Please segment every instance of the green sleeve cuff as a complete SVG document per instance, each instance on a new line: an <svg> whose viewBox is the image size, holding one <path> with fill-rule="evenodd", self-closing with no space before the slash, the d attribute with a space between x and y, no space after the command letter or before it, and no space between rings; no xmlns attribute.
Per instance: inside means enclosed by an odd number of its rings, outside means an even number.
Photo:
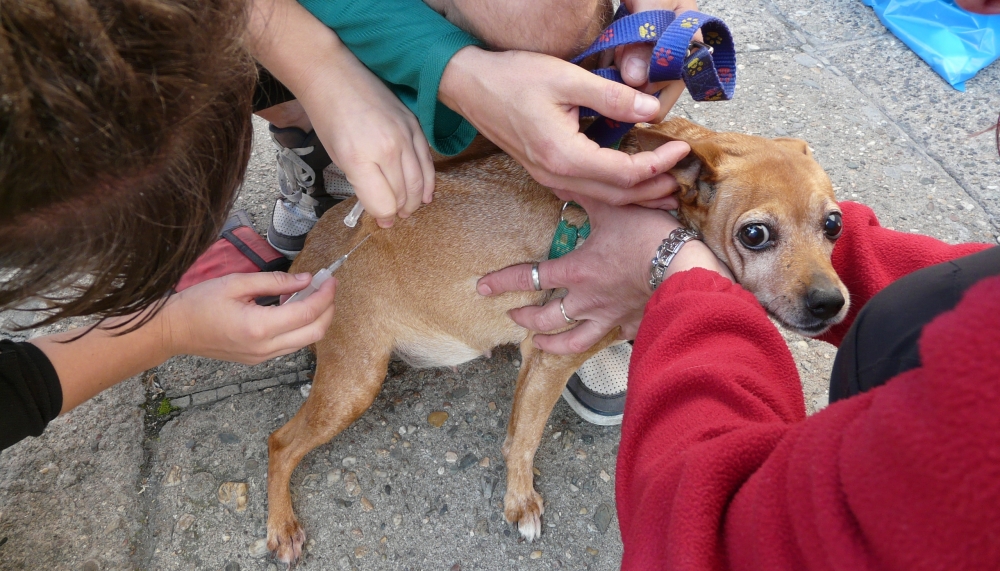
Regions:
<svg viewBox="0 0 1000 571"><path fill-rule="evenodd" d="M383 81L416 116L430 145L440 154L451 155L461 152L476 136L476 129L458 114L440 103L437 98L439 85L445 68L454 54L464 47L481 44L478 40L455 26L420 0L298 0L302 5L325 24L333 29L352 53Z"/></svg>
<svg viewBox="0 0 1000 571"><path fill-rule="evenodd" d="M465 149L472 141L477 133L476 129L463 117L437 100L438 91L442 76L449 61L459 50L470 45L479 44L472 37L459 29L457 32L441 38L433 47L421 67L418 91L416 114L427 138L436 151L444 155L454 155Z"/></svg>

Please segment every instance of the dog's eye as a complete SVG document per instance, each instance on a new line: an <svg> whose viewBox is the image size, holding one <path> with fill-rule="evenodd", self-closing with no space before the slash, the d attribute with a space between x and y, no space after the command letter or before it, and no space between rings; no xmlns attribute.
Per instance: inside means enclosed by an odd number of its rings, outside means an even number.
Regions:
<svg viewBox="0 0 1000 571"><path fill-rule="evenodd" d="M743 226L739 232L739 239L744 246L752 250L760 250L770 245L770 231L765 224L754 223Z"/></svg>
<svg viewBox="0 0 1000 571"><path fill-rule="evenodd" d="M833 212L828 214L824 222L824 231L827 237L832 240L839 238L843 229L841 212Z"/></svg>

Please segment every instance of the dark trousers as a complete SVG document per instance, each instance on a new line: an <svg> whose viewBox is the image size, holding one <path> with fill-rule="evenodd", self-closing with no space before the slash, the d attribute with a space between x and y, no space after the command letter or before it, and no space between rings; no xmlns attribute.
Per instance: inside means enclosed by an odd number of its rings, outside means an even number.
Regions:
<svg viewBox="0 0 1000 571"><path fill-rule="evenodd" d="M872 298L862 309L840 345L833 367L829 395L831 403L866 391L881 385L900 373L921 366L918 341L925 325L942 313L952 310L971 286L982 279L1000 274L1000 246L955 260L928 267L908 275L892 283Z"/></svg>

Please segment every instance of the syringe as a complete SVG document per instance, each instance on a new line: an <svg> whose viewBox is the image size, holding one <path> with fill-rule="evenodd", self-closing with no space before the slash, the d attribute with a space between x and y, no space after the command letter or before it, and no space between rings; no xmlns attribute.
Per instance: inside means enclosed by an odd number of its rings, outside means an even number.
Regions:
<svg viewBox="0 0 1000 571"><path fill-rule="evenodd" d="M344 220L345 225L352 228L355 227L364 209L363 206L359 200L349 213Z"/></svg>
<svg viewBox="0 0 1000 571"><path fill-rule="evenodd" d="M285 304L303 300L318 290L322 285L326 281L339 269L352 253L372 235L370 233L356 245L346 254L336 259L330 266L323 268L316 273L308 286L294 294L285 301Z"/></svg>

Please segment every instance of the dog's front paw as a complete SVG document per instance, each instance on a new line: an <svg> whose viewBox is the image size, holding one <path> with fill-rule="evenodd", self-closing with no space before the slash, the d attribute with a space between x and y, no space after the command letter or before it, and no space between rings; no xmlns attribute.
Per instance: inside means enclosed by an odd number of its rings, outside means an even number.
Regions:
<svg viewBox="0 0 1000 571"><path fill-rule="evenodd" d="M505 516L508 522L517 522L519 532L527 541L533 541L540 538L542 530L541 517L544 512L543 500L536 491L532 490L527 497L514 497L508 493L505 498Z"/></svg>
<svg viewBox="0 0 1000 571"><path fill-rule="evenodd" d="M267 546L276 560L291 566L299 560L305 539L305 531L294 517L292 519L278 524L268 523L268 537Z"/></svg>

